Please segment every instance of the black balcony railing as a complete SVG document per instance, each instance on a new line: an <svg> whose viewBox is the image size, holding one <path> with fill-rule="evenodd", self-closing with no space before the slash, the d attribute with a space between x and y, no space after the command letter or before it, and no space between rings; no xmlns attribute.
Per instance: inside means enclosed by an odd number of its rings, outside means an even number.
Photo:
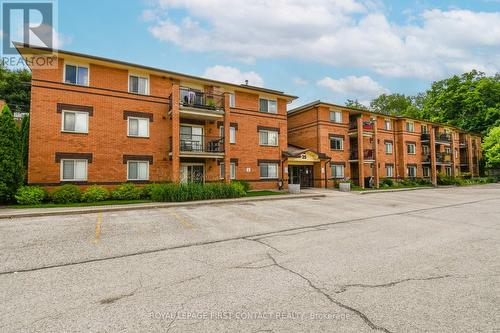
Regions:
<svg viewBox="0 0 500 333"><path fill-rule="evenodd" d="M349 130L357 129L357 121L350 121L349 124Z"/></svg>
<svg viewBox="0 0 500 333"><path fill-rule="evenodd" d="M180 152L199 152L220 153L224 152L224 139L221 137L213 137L201 135L192 135L180 134Z"/></svg>
<svg viewBox="0 0 500 333"><path fill-rule="evenodd" d="M439 163L443 163L448 164L446 163L451 163L451 154L443 152L437 152L436 155L436 162Z"/></svg>
<svg viewBox="0 0 500 333"><path fill-rule="evenodd" d="M469 163L467 157L465 156L460 156L460 164L464 165Z"/></svg>
<svg viewBox="0 0 500 333"><path fill-rule="evenodd" d="M374 158L374 150L372 149L367 149L363 150L363 159L368 160L373 160ZM350 152L349 159L352 160L357 160L359 159L358 154L358 150L351 150Z"/></svg>
<svg viewBox="0 0 500 333"><path fill-rule="evenodd" d="M424 141L429 141L430 139L430 133L422 133L421 136L421 140Z"/></svg>
<svg viewBox="0 0 500 333"><path fill-rule="evenodd" d="M431 155L429 154L422 154L422 162L425 163L430 163L431 161Z"/></svg>
<svg viewBox="0 0 500 333"><path fill-rule="evenodd" d="M186 88L180 88L180 102L181 106L188 107L198 108L208 110L223 110L224 106L224 96L217 94L208 92L204 92L197 90Z"/></svg>
<svg viewBox="0 0 500 333"><path fill-rule="evenodd" d="M443 142L451 142L452 140L451 135L447 133L436 133L435 137L436 139L436 141Z"/></svg>

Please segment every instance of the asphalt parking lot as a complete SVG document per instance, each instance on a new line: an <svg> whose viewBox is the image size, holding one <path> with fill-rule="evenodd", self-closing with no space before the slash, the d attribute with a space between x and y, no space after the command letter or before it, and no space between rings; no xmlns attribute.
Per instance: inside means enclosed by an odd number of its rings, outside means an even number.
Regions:
<svg viewBox="0 0 500 333"><path fill-rule="evenodd" d="M478 186L363 195L331 192L324 198L229 204L107 213L0 220L0 332L303 332L499 332L500 325L500 184Z"/></svg>

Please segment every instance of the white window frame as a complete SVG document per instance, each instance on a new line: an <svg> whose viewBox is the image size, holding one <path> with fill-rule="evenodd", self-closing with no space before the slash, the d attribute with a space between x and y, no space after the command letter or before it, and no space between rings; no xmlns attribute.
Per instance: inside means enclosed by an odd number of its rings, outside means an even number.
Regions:
<svg viewBox="0 0 500 333"><path fill-rule="evenodd" d="M236 163L234 162L230 162L230 178L231 180L235 180L236 178ZM224 179L225 173L225 164L223 161L220 165L219 175L220 179Z"/></svg>
<svg viewBox="0 0 500 333"><path fill-rule="evenodd" d="M259 97L259 112L273 114L278 114L278 103L276 99L272 99L261 97ZM267 102L267 111L264 111L260 109L260 104L261 100L266 100ZM270 102L274 102L276 106L275 112L271 112L270 109Z"/></svg>
<svg viewBox="0 0 500 333"><path fill-rule="evenodd" d="M127 161L127 180L130 181L148 181L149 179L149 173L150 163L149 161L135 160L131 160ZM146 163L147 165L146 174L146 178L144 179L131 179L129 176L129 167L130 163Z"/></svg>
<svg viewBox="0 0 500 333"><path fill-rule="evenodd" d="M451 155L451 148L449 147L445 147L445 152L447 155Z"/></svg>
<svg viewBox="0 0 500 333"><path fill-rule="evenodd" d="M387 165L385 166L386 172L386 177L389 178L393 178L394 176L394 165ZM390 171L390 172L387 171L391 170Z"/></svg>
<svg viewBox="0 0 500 333"><path fill-rule="evenodd" d="M344 149L344 138L337 137L333 136L331 136L330 139L330 150L337 151L343 151ZM340 149L332 148L332 143L331 145L332 139L340 140Z"/></svg>
<svg viewBox="0 0 500 333"><path fill-rule="evenodd" d="M61 132L70 133L81 133L88 134L89 132L89 114L88 112L74 111L66 110L62 110L61 113L61 118L62 116L61 123ZM64 128L65 122L65 114L67 113L80 114L84 114L86 117L86 131L77 131L76 128L76 116L75 119L75 129L74 131L68 130Z"/></svg>
<svg viewBox="0 0 500 333"><path fill-rule="evenodd" d="M229 136L230 144L236 144L236 128L232 126L230 126L230 131Z"/></svg>
<svg viewBox="0 0 500 333"><path fill-rule="evenodd" d="M387 141L385 143L385 153L388 154L393 154L393 142ZM390 147L390 149L387 148Z"/></svg>
<svg viewBox="0 0 500 333"><path fill-rule="evenodd" d="M235 93L229 93L229 103L231 108L235 108L236 102L235 97ZM259 106L260 108L260 103Z"/></svg>
<svg viewBox="0 0 500 333"><path fill-rule="evenodd" d="M422 124L421 126L421 130L422 134L429 134L429 129L427 124Z"/></svg>
<svg viewBox="0 0 500 333"><path fill-rule="evenodd" d="M416 155L416 144L410 143L412 144L406 144L407 146L407 154L410 155ZM409 152L409 147L413 146L411 147L413 147L413 152Z"/></svg>
<svg viewBox="0 0 500 333"><path fill-rule="evenodd" d="M128 85L127 89L129 93L141 95L150 95L150 76L148 75L140 74L132 72L129 72L128 75ZM137 77L139 78L143 78L147 80L146 85L146 91L144 94L140 92L134 92L130 90L130 80L131 76Z"/></svg>
<svg viewBox="0 0 500 333"><path fill-rule="evenodd" d="M63 83L72 85L81 86L86 86L86 87L90 86L90 65L85 63L67 62L65 60L64 64L63 73ZM77 67L76 78L76 82L74 83L66 82L66 66L68 65L76 67ZM87 70L87 83L84 85L78 84L78 67L86 68Z"/></svg>
<svg viewBox="0 0 500 333"><path fill-rule="evenodd" d="M341 111L337 111L331 110L330 113L330 121L336 123L342 123L342 113ZM333 113L333 117L332 119L332 115Z"/></svg>
<svg viewBox="0 0 500 333"><path fill-rule="evenodd" d="M409 132L414 133L414 122L406 122L406 131Z"/></svg>
<svg viewBox="0 0 500 333"><path fill-rule="evenodd" d="M127 117L127 136L132 137L145 138L149 138L150 136L150 119L148 118L140 117L131 116ZM138 129L138 134L136 135L130 134L130 120L132 119L140 121L147 121L147 134L145 135L140 135L139 132L139 126Z"/></svg>
<svg viewBox="0 0 500 333"><path fill-rule="evenodd" d="M417 176L417 167L415 166L407 166L407 176L412 178L416 178ZM410 169L414 170L414 176L411 176L410 173Z"/></svg>
<svg viewBox="0 0 500 333"><path fill-rule="evenodd" d="M60 181L87 181L88 177L88 160L84 159L61 159L60 162ZM73 172L75 176L76 172L76 162L84 162L85 164L85 177L80 179L78 178L69 179L65 179L63 178L64 174L63 169L64 171L64 162L66 162L67 161L73 161L74 163L74 168Z"/></svg>
<svg viewBox="0 0 500 333"><path fill-rule="evenodd" d="M425 178L429 178L430 176L430 168L428 167L423 167L423 177Z"/></svg>
<svg viewBox="0 0 500 333"><path fill-rule="evenodd" d="M387 130L391 130L392 126L392 121L388 119L385 119L384 122L384 129Z"/></svg>
<svg viewBox="0 0 500 333"><path fill-rule="evenodd" d="M422 153L426 155L429 154L429 146L425 145L422 145Z"/></svg>
<svg viewBox="0 0 500 333"><path fill-rule="evenodd" d="M277 131L265 130L259 130L259 145L262 146L278 147L279 145L279 134ZM267 133L268 137L269 138L269 133L276 133L277 140L275 145L269 144L265 144L261 142L261 133ZM267 140L269 143L269 139Z"/></svg>
<svg viewBox="0 0 500 333"><path fill-rule="evenodd" d="M340 179L345 177L345 167L344 165L336 164L332 164L331 166L332 178L335 179ZM337 172L340 168L341 172L341 175L338 175Z"/></svg>
<svg viewBox="0 0 500 333"><path fill-rule="evenodd" d="M259 175L260 179L278 179L279 177L279 164L277 163L260 163L259 168ZM263 165L265 165L268 167L271 165L275 165L276 167L276 177L268 177L270 176L264 177L262 176L261 169ZM269 176L269 172L268 170L268 174Z"/></svg>
<svg viewBox="0 0 500 333"><path fill-rule="evenodd" d="M450 177L452 176L452 168L450 166L446 166L445 169L445 174Z"/></svg>

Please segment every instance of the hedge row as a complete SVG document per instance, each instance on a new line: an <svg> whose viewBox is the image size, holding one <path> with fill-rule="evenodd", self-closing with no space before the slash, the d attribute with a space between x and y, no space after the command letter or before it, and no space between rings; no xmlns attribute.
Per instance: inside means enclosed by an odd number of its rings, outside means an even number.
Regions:
<svg viewBox="0 0 500 333"><path fill-rule="evenodd" d="M109 191L104 187L95 185L88 187L84 192L77 186L69 184L58 187L48 193L44 188L36 187L24 186L19 188L15 196L18 203L22 205L36 205L46 202L50 202L60 204L64 204L82 202L90 203L108 200L129 200L148 199L161 202L174 202L213 199L234 198L245 196L245 185L237 182L230 184L221 183L205 184L150 184L143 187L137 187L131 183L127 183L120 185L113 191Z"/></svg>
<svg viewBox="0 0 500 333"><path fill-rule="evenodd" d="M481 177L473 178L465 177L467 178L461 177L455 177L447 176L443 174L438 174L437 177L437 181L438 185L451 185L464 186L469 185L480 184L495 183L496 179L492 177Z"/></svg>

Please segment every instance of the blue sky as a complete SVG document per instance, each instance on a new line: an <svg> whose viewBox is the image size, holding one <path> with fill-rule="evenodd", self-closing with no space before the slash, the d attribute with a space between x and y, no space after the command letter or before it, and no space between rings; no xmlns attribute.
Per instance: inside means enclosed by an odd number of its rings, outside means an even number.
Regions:
<svg viewBox="0 0 500 333"><path fill-rule="evenodd" d="M267 1L203 0L93 0L79 1L59 0L59 30L62 48L69 50L123 60L185 73L241 83L248 78L250 83L284 91L301 97L294 105L302 104L317 99L343 104L348 97L366 101L383 92L412 94L427 89L432 81L475 68L494 74L500 67L500 0L446 1L313 0Z"/></svg>

